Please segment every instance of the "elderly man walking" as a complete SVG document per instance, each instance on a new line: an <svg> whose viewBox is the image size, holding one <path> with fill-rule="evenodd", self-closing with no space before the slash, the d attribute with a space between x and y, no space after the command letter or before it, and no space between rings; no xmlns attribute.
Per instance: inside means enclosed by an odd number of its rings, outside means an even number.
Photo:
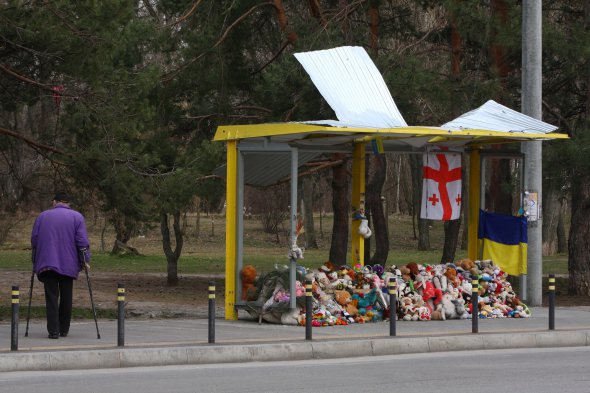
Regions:
<svg viewBox="0 0 590 393"><path fill-rule="evenodd" d="M70 197L65 193L59 192L53 199L53 208L42 212L37 218L33 226L31 241L33 252L33 271L37 274L38 280L44 283L46 305L48 338L53 339L68 336L71 318L73 298L73 280L77 278L82 268L79 258L79 252L83 249L88 253L89 242L84 218L82 214L70 208Z"/></svg>

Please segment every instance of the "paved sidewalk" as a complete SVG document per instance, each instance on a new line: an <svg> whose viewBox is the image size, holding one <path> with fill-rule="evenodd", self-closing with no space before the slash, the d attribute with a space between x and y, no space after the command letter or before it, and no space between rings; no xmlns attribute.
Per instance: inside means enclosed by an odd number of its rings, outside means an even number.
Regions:
<svg viewBox="0 0 590 393"><path fill-rule="evenodd" d="M215 344L208 344L208 321L204 319L162 319L125 321L125 348L117 348L117 320L99 320L101 339L97 339L94 321L73 322L68 337L55 340L48 339L44 321L32 321L29 330L29 337L24 337L25 323L19 325L19 351L10 351L10 324L0 324L0 371L43 370L139 366L254 361L266 361L384 355L388 354L516 347L574 346L590 345L590 307L556 308L556 331L548 331L548 308L533 308L531 319L479 319L479 334L471 334L472 320L415 322L397 321L397 337L389 337L389 322L313 328L313 341L305 341L305 327L260 324L246 317L237 321L216 320Z"/></svg>

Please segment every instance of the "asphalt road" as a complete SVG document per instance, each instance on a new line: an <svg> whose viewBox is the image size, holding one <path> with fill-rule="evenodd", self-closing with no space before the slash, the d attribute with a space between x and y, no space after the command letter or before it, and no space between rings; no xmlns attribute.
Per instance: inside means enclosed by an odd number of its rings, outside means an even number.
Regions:
<svg viewBox="0 0 590 393"><path fill-rule="evenodd" d="M454 393L461 391L491 393L516 391L520 393L566 392L590 392L590 347L471 351L345 359L266 363L251 363L184 366L44 372L17 372L0 374L0 393L41 392L79 393L92 392L121 392L138 393L182 392L254 392L258 393L269 392L357 393L362 392L421 392Z"/></svg>

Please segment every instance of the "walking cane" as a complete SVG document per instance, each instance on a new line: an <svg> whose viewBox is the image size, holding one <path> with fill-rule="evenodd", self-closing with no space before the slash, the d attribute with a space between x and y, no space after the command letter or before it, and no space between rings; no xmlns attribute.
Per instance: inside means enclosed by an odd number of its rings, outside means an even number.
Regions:
<svg viewBox="0 0 590 393"><path fill-rule="evenodd" d="M29 298L27 315L26 324L25 337L28 337L29 326L31 307L32 296L34 281L35 273L33 270L31 277L30 289L29 294ZM33 261L34 259L34 253L33 255Z"/></svg>
<svg viewBox="0 0 590 393"><path fill-rule="evenodd" d="M100 335L97 320L96 310L94 304L92 290L88 272L87 259L87 250L88 249L84 248L79 250L82 255L82 264L86 275L89 292L91 303L94 318L97 334L97 339L101 339Z"/></svg>

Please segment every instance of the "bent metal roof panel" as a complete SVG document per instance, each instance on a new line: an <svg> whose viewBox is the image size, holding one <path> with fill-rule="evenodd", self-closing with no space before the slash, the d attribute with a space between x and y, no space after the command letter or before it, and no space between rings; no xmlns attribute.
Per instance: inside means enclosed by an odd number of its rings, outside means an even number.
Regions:
<svg viewBox="0 0 590 393"><path fill-rule="evenodd" d="M301 122L236 125L222 125L217 128L214 141L238 140L240 149L244 152L244 161L249 174L246 184L269 185L289 174L288 152L291 147L300 148L300 164L313 159L324 152L337 151L350 152L354 142L368 142L379 139L385 151L422 151L430 145L454 147L466 147L522 141L560 139L569 138L564 134L554 133L557 127L530 117L490 100L478 108L440 126L408 126L396 105L380 73L363 48L359 47L342 47L333 49L295 54L317 88L336 114L338 120L321 120ZM273 170L269 171L269 162Z"/></svg>
<svg viewBox="0 0 590 393"><path fill-rule="evenodd" d="M215 141L237 140L257 144L278 143L313 150L319 150L333 148L350 149L350 143L381 139L385 151L421 150L428 145L451 146L465 146L536 140L561 139L568 138L565 134L554 133L557 127L530 117L490 100L478 108L440 126L408 126L398 109L381 75L363 47L340 47L331 49L295 54L319 91L334 111L338 119L301 122L256 124L252 125L219 125L214 138Z"/></svg>

